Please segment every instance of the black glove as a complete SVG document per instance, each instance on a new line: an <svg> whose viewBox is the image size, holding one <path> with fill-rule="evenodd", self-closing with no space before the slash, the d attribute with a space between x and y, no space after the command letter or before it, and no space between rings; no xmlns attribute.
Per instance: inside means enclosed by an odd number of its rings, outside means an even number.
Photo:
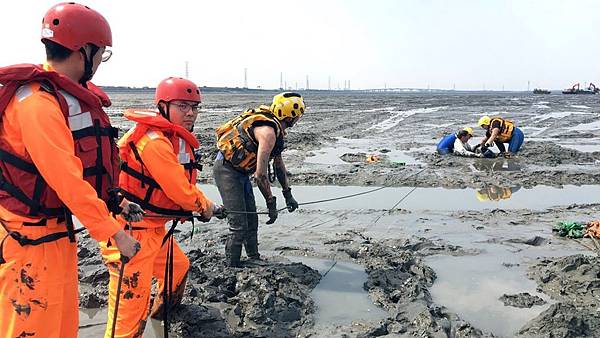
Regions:
<svg viewBox="0 0 600 338"><path fill-rule="evenodd" d="M213 212L213 215L218 219L225 219L227 216L227 210L224 206L220 205L221 206L217 206Z"/></svg>
<svg viewBox="0 0 600 338"><path fill-rule="evenodd" d="M138 222L142 220L145 213L143 209L137 204L132 202L128 202L122 207L122 211L121 214L126 221L129 222Z"/></svg>
<svg viewBox="0 0 600 338"><path fill-rule="evenodd" d="M278 212L277 207L276 198L277 197L273 196L271 198L266 201L266 202L268 209L269 220L265 223L268 224L273 224L276 220L278 216Z"/></svg>
<svg viewBox="0 0 600 338"><path fill-rule="evenodd" d="M298 203L293 197L291 192L291 188L289 188L285 190L282 190L283 195L285 199L288 211L291 212L295 211L298 207Z"/></svg>

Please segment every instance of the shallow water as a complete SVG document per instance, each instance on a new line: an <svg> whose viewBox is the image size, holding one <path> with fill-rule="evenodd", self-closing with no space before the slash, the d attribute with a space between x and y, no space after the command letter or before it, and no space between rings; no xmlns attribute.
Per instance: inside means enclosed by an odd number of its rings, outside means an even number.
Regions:
<svg viewBox="0 0 600 338"><path fill-rule="evenodd" d="M487 244L479 246L485 252L472 256L437 256L429 257L425 262L436 271L437 278L430 290L434 302L445 306L479 328L503 337L511 337L530 320L549 307L552 302L548 296L536 291L536 283L525 276L528 265L522 262L531 261L538 257L564 256L581 252L575 250L547 249L542 247L526 246L519 246L519 251L504 245ZM524 308L506 306L498 299L504 294L515 294L525 292L542 297L548 304Z"/></svg>
<svg viewBox="0 0 600 338"><path fill-rule="evenodd" d="M367 279L367 275L363 267L353 263L305 257L286 256L292 261L299 262L319 271L322 275L326 274L312 292L311 296L317 307L315 315L315 330L338 325L347 325L357 320L365 322L375 322L388 317L388 313L373 304L363 286Z"/></svg>
<svg viewBox="0 0 600 338"><path fill-rule="evenodd" d="M107 312L106 308L102 308L98 309L85 309L79 311L79 337L103 337L106 327ZM164 337L163 333L162 322L151 319L146 325L142 338L162 338Z"/></svg>
<svg viewBox="0 0 600 338"><path fill-rule="evenodd" d="M299 207L303 209L337 210L358 209L366 209L385 210L390 208L403 197L410 193L399 207L403 209L414 210L440 210L445 211L498 209L529 209L542 210L553 206L590 203L597 203L600 199L600 186L588 185L578 186L568 185L561 188L539 186L529 189L514 187L488 187L479 190L473 189L418 188L411 193L412 187L391 187L363 195L339 200L304 206ZM374 190L378 187L338 186L293 186L294 196L299 203L340 197ZM216 201L220 201L220 196L215 186L202 184L200 188L210 198ZM254 191L258 208L266 208L265 203L256 187ZM502 189L510 189L510 196L499 197ZM278 198L280 207L284 206L283 198ZM274 188L274 195L279 196L279 189ZM487 196L487 200L480 201L480 199Z"/></svg>

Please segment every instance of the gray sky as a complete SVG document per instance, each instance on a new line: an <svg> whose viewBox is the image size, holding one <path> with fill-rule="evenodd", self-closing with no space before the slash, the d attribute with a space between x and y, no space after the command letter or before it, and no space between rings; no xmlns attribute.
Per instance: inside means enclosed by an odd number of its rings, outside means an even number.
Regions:
<svg viewBox="0 0 600 338"><path fill-rule="evenodd" d="M374 0L236 1L232 0L210 1L110 1L90 0L83 3L101 12L111 24L114 39L113 58L99 69L94 82L104 85L154 86L167 75L184 76L185 61L189 61L190 79L202 86L243 86L244 68L248 68L248 87L278 88L281 71L289 87L304 87L308 74L311 88L327 88L329 76L333 87L342 86L350 79L352 88L417 87L472 89L526 89L528 79L532 87L565 88L576 82L600 82L600 68L597 61L600 56L600 0L515 0L511 1L491 0ZM56 2L43 0L20 0L3 3L0 13L0 28L3 47L0 56L0 65L26 62L41 63L44 58L43 45L38 41L42 15Z"/></svg>

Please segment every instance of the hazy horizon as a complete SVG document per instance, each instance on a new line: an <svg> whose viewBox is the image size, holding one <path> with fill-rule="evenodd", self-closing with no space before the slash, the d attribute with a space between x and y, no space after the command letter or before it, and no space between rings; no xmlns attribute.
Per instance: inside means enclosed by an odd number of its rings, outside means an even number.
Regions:
<svg viewBox="0 0 600 338"><path fill-rule="evenodd" d="M344 88L348 80L352 89L393 87L402 88L522 91L535 88L557 90L567 88L579 82L583 88L590 82L600 82L600 70L589 66L600 53L595 15L600 12L600 1L586 0L574 2L555 0L544 1L496 0L485 1L465 0L446 1L440 0L373 1L368 3L356 0L308 1L297 4L269 0L257 2L229 1L202 3L173 0L167 3L154 1L129 1L125 2L90 0L83 3L101 12L111 24L114 42L113 57L100 68L94 80L99 85L113 86L152 87L167 76L185 76L185 62L189 63L189 78L200 86L219 87L244 87L244 71L246 67L248 88L280 88L280 73L289 88L305 88L307 75L312 89ZM45 56L39 37L41 17L57 1L39 0L24 0L6 4L0 14L4 48L0 60L2 66L23 62L42 63Z"/></svg>

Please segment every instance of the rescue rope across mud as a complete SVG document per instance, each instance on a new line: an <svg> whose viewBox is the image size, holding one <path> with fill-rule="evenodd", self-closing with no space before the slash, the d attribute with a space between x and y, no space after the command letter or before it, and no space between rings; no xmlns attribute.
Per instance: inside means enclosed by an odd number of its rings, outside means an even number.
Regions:
<svg viewBox="0 0 600 338"><path fill-rule="evenodd" d="M357 193L346 195L330 198L311 201L298 203L298 206L301 206L317 204L335 201L364 195L376 192L393 186L389 185L384 185L379 187L365 191ZM144 218L173 218L188 219L193 218L198 219L202 219L202 216L198 215L182 214L173 214L169 215L159 214L154 214L150 215L145 215ZM268 215L269 211L254 211L232 210L226 210L226 214L247 214ZM425 167L417 172L410 175L404 178L405 180L417 176L429 168ZM415 187L388 211L388 212L392 210L413 192L417 188ZM287 206L276 210L279 212L287 210Z"/></svg>
<svg viewBox="0 0 600 338"><path fill-rule="evenodd" d="M313 204L327 202L356 196L374 192L382 189L391 187L391 185L384 185L384 186L374 189L360 193L341 197L321 200L302 203L299 203L299 205ZM315 228L324 224L340 219L348 214L354 210L350 210L331 219L314 224L307 227L310 228ZM388 213L395 209L398 205L412 194L418 187L414 187L406 194L391 208L383 212L385 215L386 211ZM425 167L417 172L407 176L404 180L417 176L429 168ZM383 215L382 213L372 224L375 224ZM291 230L294 230L303 227L305 227L304 224L301 226L297 226Z"/></svg>

